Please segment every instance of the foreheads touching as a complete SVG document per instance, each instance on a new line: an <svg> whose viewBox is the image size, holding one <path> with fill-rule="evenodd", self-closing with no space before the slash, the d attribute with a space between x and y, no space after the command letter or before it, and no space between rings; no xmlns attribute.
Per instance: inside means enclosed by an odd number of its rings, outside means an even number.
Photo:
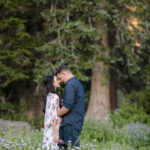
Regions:
<svg viewBox="0 0 150 150"><path fill-rule="evenodd" d="M56 71L55 75L56 75L58 80L61 80L59 81L65 83L69 80L67 79L71 79L69 78L73 76L71 71L69 67L65 65L63 65L59 67Z"/></svg>

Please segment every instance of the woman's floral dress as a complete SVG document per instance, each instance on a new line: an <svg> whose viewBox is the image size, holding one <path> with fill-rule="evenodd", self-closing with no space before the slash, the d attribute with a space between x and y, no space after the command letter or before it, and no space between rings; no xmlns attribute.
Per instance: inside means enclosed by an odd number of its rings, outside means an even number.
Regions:
<svg viewBox="0 0 150 150"><path fill-rule="evenodd" d="M43 148L48 148L46 149L54 150L58 149L58 145L56 144L59 144L55 142L54 139L53 131L52 127L52 123L55 121L56 121L57 127L58 131L59 130L60 122L60 117L57 116L57 113L60 108L59 107L59 99L58 95L54 94L55 93L50 93L49 95L48 93L47 99L45 112L44 127L44 137L43 141L44 143Z"/></svg>

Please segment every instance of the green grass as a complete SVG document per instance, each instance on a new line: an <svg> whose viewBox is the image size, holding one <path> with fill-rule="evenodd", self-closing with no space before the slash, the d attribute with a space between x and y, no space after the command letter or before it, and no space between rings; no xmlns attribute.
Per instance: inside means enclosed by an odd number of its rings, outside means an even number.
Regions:
<svg viewBox="0 0 150 150"><path fill-rule="evenodd" d="M150 148L150 127L149 127L142 123L136 122L138 123L130 123L121 127L116 126L112 121L108 119L109 120L103 120L98 122L90 121L85 121L84 124L82 132L80 138L81 145L81 149L88 150L140 150L149 150ZM19 131L16 133L14 133L12 128L11 128L7 131L0 131L0 146L1 150L5 150L9 149L14 150L38 150L42 149L43 129L39 130L25 131Z"/></svg>
<svg viewBox="0 0 150 150"><path fill-rule="evenodd" d="M89 120L85 120L80 138L81 148L79 149L86 150L150 150L150 115L146 114L141 107L140 107L135 103L136 104L127 103L123 103L123 105L113 113L111 113L107 119L102 119L99 121ZM13 128L11 128L7 131L0 131L0 150L9 150L7 149L14 150L42 150L43 131L42 126L43 128L43 119L39 119L37 120L32 122L31 124L34 130L30 131L25 130L21 131L14 132Z"/></svg>

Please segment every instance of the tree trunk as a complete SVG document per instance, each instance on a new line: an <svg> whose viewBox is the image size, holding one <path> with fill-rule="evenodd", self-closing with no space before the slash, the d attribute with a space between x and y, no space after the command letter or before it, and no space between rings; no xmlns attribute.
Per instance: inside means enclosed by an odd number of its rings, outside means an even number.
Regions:
<svg viewBox="0 0 150 150"><path fill-rule="evenodd" d="M86 118L92 118L98 120L102 118L107 116L108 111L110 110L109 93L109 86L103 83L108 82L108 80L105 75L105 74L102 73L103 69L105 69L105 67L103 63L101 62L97 62L95 65L96 69L92 71L92 81L91 93L90 98L86 115Z"/></svg>
<svg viewBox="0 0 150 150"><path fill-rule="evenodd" d="M114 111L117 107L117 77L116 73L114 69L110 69L110 85L109 83L110 87L110 107L111 111Z"/></svg>
<svg viewBox="0 0 150 150"><path fill-rule="evenodd" d="M34 99L35 102L34 103L35 116L36 118L40 118L44 115L43 111L43 107L44 103L43 105L44 102L41 96L40 95L40 94L34 97Z"/></svg>
<svg viewBox="0 0 150 150"><path fill-rule="evenodd" d="M86 115L86 118L92 118L98 120L104 117L106 117L110 109L110 100L109 95L110 97L109 90L109 79L104 72L108 71L108 67L101 61L102 62L98 61L100 62L96 62L94 66L95 66L95 69L93 69L92 74L91 87L91 91L90 98ZM106 47L108 46L107 29L107 27L105 23L100 29L98 29L99 31L103 33L103 35L102 40L100 44L104 45ZM108 53L104 51L102 51L103 55L106 57L108 57Z"/></svg>
<svg viewBox="0 0 150 150"><path fill-rule="evenodd" d="M114 111L117 107L117 84L118 86L117 79L117 74L115 68L116 67L112 67L109 69L110 77L110 81L109 85L110 87L110 107L111 111ZM111 49L111 52L109 53L110 57L112 57L116 56L116 49L114 48L116 44L117 38L119 36L118 33L118 28L114 26L115 25L111 22L113 21L108 21L108 36L109 34L108 40L108 44Z"/></svg>
<svg viewBox="0 0 150 150"><path fill-rule="evenodd" d="M42 96L41 90L40 88L38 92L36 92L35 84L34 86L34 84L30 84L27 86L31 88L27 88L24 95L25 95L25 100L27 101L27 105L28 109L27 112L28 120L31 120L41 118L41 117L43 114L43 100L41 94Z"/></svg>

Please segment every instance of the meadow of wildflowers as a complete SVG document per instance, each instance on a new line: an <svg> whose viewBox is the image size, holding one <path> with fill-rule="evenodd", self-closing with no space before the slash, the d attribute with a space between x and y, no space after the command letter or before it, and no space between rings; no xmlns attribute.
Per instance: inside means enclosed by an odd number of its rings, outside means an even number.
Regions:
<svg viewBox="0 0 150 150"><path fill-rule="evenodd" d="M80 137L80 141L81 145L80 149L83 150L139 150L150 150L150 127L142 123L137 122L135 123L129 123L121 127L119 127L112 122L108 119L109 120L104 120L97 122L89 121L85 121L82 133ZM43 129L39 130L25 131L26 130L22 131L21 130L16 133L15 134L13 128L11 128L7 131L0 131L0 150L42 150ZM73 150L78 149L76 148L72 148L72 150Z"/></svg>

